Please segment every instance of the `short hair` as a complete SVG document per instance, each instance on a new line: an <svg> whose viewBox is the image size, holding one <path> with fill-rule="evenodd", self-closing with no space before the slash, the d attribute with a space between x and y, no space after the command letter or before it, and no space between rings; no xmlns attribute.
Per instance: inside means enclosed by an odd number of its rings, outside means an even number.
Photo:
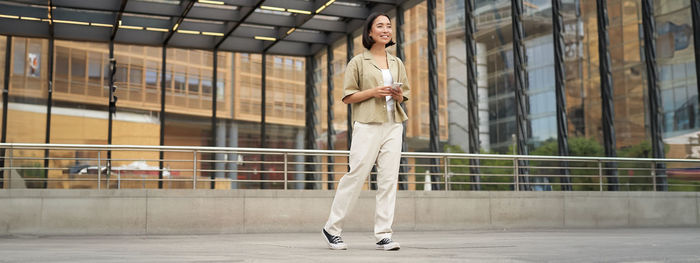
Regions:
<svg viewBox="0 0 700 263"><path fill-rule="evenodd" d="M375 19L380 16L384 16L390 19L390 18L387 14L379 12L374 12L369 15L365 21L364 30L362 34L362 42L363 46L367 49L371 49L371 48L375 42L369 35L370 30L371 32L372 25ZM388 47L396 44L393 40L389 40L391 41L384 46Z"/></svg>

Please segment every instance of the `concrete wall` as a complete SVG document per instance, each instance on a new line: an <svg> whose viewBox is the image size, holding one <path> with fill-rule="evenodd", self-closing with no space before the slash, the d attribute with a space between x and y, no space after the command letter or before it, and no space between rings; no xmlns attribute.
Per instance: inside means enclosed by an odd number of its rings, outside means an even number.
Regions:
<svg viewBox="0 0 700 263"><path fill-rule="evenodd" d="M33 235L140 234L201 234L275 232L319 232L328 215L334 191L274 190L50 190L15 189L0 191L0 235L28 234ZM505 228L570 228L649 227L700 226L700 194L684 192L661 193L647 192L432 192L410 191L398 193L397 207L394 227L395 231L412 230L500 229ZM347 220L345 231L373 231L374 191L363 191L355 209Z"/></svg>

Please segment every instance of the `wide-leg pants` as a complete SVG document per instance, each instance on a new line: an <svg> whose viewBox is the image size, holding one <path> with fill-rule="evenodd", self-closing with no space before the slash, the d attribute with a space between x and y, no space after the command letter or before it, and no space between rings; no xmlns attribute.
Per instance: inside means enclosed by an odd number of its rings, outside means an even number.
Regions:
<svg viewBox="0 0 700 263"><path fill-rule="evenodd" d="M398 175L401 155L402 135L403 127L401 123L392 122L382 123L365 123L355 122L353 126L352 142L350 152L349 161L350 171L340 179L332 205L329 218L325 226L326 231L333 235L340 235L342 231L344 220L349 212L352 211L364 183L370 173L372 166L377 163L377 188L374 232L376 240L379 241L384 238L391 238L397 187Z"/></svg>

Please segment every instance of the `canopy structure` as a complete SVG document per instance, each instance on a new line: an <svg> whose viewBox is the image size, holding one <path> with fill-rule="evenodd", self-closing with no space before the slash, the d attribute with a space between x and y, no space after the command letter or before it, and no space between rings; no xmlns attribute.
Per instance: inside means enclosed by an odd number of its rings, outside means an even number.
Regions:
<svg viewBox="0 0 700 263"><path fill-rule="evenodd" d="M361 27L366 17L373 12L391 12L399 5L407 7L420 1L402 0L338 1L332 0L99 0L0 0L0 34L20 36L103 42L113 41L119 43L239 52L262 53L298 56L314 55L326 46L351 34Z"/></svg>

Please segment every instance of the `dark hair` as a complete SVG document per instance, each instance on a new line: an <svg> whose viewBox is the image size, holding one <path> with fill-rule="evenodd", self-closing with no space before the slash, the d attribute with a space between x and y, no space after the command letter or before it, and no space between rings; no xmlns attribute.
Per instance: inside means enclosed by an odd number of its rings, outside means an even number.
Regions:
<svg viewBox="0 0 700 263"><path fill-rule="evenodd" d="M384 13L377 12L373 12L375 13L370 14L366 20L364 26L364 30L362 34L362 42L363 46L367 49L371 49L372 46L375 42L369 35L370 30L371 32L372 25L375 19L380 16L384 16L390 19L388 15ZM384 46L387 47L394 45L396 43L392 40L389 40L391 41Z"/></svg>

